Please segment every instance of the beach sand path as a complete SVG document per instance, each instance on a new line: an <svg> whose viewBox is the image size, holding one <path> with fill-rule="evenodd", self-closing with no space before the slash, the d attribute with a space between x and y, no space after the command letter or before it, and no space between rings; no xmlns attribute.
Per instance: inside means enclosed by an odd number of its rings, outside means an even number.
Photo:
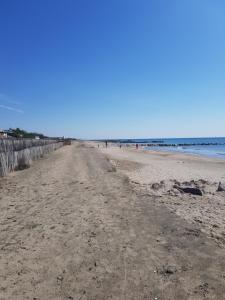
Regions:
<svg viewBox="0 0 225 300"><path fill-rule="evenodd" d="M8 177L0 180L0 299L34 300L67 299L81 300L90 299L156 299L160 300L189 299L225 299L225 268L224 249L219 247L195 226L178 217L165 206L158 206L154 197L132 188L127 177L116 171L105 156L93 147L78 142L70 146L66 146L36 163L29 169L14 173Z"/></svg>

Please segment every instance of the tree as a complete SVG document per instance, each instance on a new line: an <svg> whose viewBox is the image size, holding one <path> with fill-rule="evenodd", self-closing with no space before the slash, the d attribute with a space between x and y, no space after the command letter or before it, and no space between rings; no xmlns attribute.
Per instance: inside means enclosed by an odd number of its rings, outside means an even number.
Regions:
<svg viewBox="0 0 225 300"><path fill-rule="evenodd" d="M46 137L42 134L33 132L28 132L19 128L14 129L10 128L8 131L8 134L13 137L18 138L35 138L37 136L42 139Z"/></svg>

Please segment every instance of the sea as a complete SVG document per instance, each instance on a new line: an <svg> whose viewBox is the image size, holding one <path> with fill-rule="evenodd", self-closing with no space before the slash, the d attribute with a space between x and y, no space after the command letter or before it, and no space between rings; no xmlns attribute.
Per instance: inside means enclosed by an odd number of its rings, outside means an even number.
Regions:
<svg viewBox="0 0 225 300"><path fill-rule="evenodd" d="M156 138L138 139L132 139L132 143L139 143L146 144L146 149L152 149L160 151L168 151L175 152L186 153L217 158L225 159L225 137L211 137L207 138L165 138L154 139ZM147 144L152 144L155 146L147 146Z"/></svg>

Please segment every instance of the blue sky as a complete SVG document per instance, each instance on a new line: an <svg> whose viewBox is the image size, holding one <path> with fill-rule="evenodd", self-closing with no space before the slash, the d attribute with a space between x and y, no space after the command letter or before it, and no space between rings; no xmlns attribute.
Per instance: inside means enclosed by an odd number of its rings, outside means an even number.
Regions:
<svg viewBox="0 0 225 300"><path fill-rule="evenodd" d="M0 128L17 127L40 132L50 135L61 135L85 138L104 138L225 136L225 0L219 0L37 0L0 0Z"/></svg>

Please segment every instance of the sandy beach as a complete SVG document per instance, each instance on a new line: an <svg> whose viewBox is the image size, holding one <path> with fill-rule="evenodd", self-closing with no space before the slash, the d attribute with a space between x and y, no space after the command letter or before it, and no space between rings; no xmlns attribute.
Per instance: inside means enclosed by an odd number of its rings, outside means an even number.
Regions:
<svg viewBox="0 0 225 300"><path fill-rule="evenodd" d="M178 215L192 223L199 223L201 226L201 230L205 232L219 244L223 247L225 244L225 220L224 216L225 208L225 192L217 192L219 182L225 182L225 160L187 154L155 151L139 149L139 150L134 149L134 146L120 148L113 143L106 149L102 143L100 149L108 157L113 165L120 171L128 176L135 187L159 198L158 203L164 204ZM204 192L202 197L179 192L174 186L177 184L198 187Z"/></svg>
<svg viewBox="0 0 225 300"><path fill-rule="evenodd" d="M193 179L197 180L202 179L214 182L225 181L225 159L210 158L202 156L196 156L192 154L187 154L171 152L166 152L148 150L144 150L144 148L139 147L138 152L135 148L135 145L128 147L124 146L120 149L116 144L111 144L106 150L104 144L101 144L100 149L101 151L119 163L119 162L123 161L124 168L128 171L133 171L127 173L131 178L140 182L148 184L158 182L162 180L169 181L167 180L189 181ZM125 165L127 161L127 168Z"/></svg>
<svg viewBox="0 0 225 300"><path fill-rule="evenodd" d="M217 192L218 182L225 180L225 162L209 159L177 154L147 152L143 150L123 149L111 146L107 149L94 143L75 142L72 146L66 146L33 164L31 168L13 173L0 181L0 299L32 300L67 299L81 300L94 299L149 299L160 300L189 299L193 300L206 299L225 300L225 222L224 218L225 200L225 192ZM196 186L203 192L202 196L183 193L173 186Z"/></svg>
<svg viewBox="0 0 225 300"><path fill-rule="evenodd" d="M225 1L171 1L165 0L123 1L41 0L35 1L1 0L0 5L1 51L0 60L0 300L225 300L225 82Z"/></svg>

